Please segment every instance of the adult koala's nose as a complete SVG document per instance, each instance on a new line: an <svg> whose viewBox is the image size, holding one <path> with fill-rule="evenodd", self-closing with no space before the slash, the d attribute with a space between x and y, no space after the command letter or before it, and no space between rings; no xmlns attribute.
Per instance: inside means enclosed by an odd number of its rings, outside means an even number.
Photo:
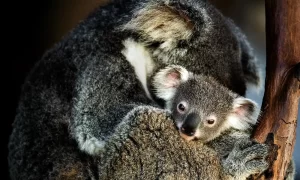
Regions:
<svg viewBox="0 0 300 180"><path fill-rule="evenodd" d="M194 136L200 121L200 118L198 114L196 113L190 113L186 118L183 123L180 129L180 132L184 134L185 135L190 136Z"/></svg>

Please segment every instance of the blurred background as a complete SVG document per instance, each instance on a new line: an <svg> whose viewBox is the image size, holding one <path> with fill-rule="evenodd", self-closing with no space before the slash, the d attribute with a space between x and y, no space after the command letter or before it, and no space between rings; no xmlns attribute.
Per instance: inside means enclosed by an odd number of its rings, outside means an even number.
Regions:
<svg viewBox="0 0 300 180"><path fill-rule="evenodd" d="M46 50L50 48L75 26L79 22L85 18L89 13L99 6L109 2L109 0L45 0L41 1L11 1L12 5L4 6L12 10L10 14L7 14L6 21L7 26L3 29L9 31L3 35L8 37L8 42L5 44L6 46L9 59L8 61L11 65L11 70L9 76L13 84L8 86L9 93L12 93L10 100L5 104L8 109L8 118L5 119L3 127L5 132L5 141L4 145L5 153L4 155L5 169L4 169L8 179L7 160L7 144L9 135L11 132L11 125L14 119L16 109L22 85L28 73L33 66L41 57ZM210 0L214 5L219 8L222 13L232 18L236 23L245 33L253 46L259 60L262 70L265 70L265 33L264 0ZM294 155L299 173L296 179L300 179L300 129L298 125L297 143L294 151ZM247 92L247 96L255 100L261 105L264 91L263 89L258 93L251 91Z"/></svg>

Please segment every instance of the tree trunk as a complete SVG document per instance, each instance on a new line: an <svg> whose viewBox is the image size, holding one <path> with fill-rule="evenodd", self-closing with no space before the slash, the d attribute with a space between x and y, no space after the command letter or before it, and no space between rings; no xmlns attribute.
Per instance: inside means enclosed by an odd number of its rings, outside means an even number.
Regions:
<svg viewBox="0 0 300 180"><path fill-rule="evenodd" d="M267 172L262 179L266 179L283 180L284 178L287 167L291 159L294 148L296 136L297 118L298 108L299 104L300 88L299 74L300 70L300 0L266 0L266 34L267 54L266 79L265 92L262 107L262 115L259 123L252 137L257 141L262 143L266 141L268 136L273 138L273 143L279 148L273 159L274 160L273 164Z"/></svg>

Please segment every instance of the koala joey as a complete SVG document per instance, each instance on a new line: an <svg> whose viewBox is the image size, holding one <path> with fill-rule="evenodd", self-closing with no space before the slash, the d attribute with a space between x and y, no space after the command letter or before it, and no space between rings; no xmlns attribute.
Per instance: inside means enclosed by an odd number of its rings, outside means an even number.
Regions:
<svg viewBox="0 0 300 180"><path fill-rule="evenodd" d="M218 153L222 160L224 170L237 179L245 179L252 174L260 173L268 167L268 163L264 159L268 153L268 146L263 144L256 144L250 140L251 125L255 124L259 114L259 110L256 103L233 92L219 83L212 77L205 75L197 75L178 65L169 65L162 67L156 68L155 64L144 47L133 41L131 40L125 42L128 48L122 52L127 58L128 62L132 65L137 77L141 83L147 96L151 99L155 99L159 98L164 100L165 108L170 112L182 137L188 141L195 139L204 143L213 148ZM244 163L235 163L233 159L243 162ZM242 149L248 153L242 153Z"/></svg>
<svg viewBox="0 0 300 180"><path fill-rule="evenodd" d="M129 49L124 50L123 52L129 62L132 66L148 97L152 99L151 94L160 99L164 100L165 108L170 111L174 119L182 137L187 140L197 139L203 142L208 142L221 134L224 131L230 128L234 128L240 130L245 130L256 123L259 114L259 110L257 104L251 100L238 95L216 81L214 78L207 75L201 75L194 74L183 67L178 65L168 65L163 67L155 68L155 64L147 52L147 50L132 40L125 41ZM152 93L150 93L149 88L152 88Z"/></svg>
<svg viewBox="0 0 300 180"><path fill-rule="evenodd" d="M267 156L268 150L268 146L263 144L256 144L250 140L251 125L255 124L259 114L259 110L256 103L233 92L219 83L212 77L205 75L197 75L178 65L169 65L157 68L145 48L132 40L128 40L124 43L127 48L122 52L127 58L128 62L132 65L138 79L144 88L145 94L151 99L155 99L159 98L164 100L165 107L171 114L182 137L188 141L195 139L205 143L217 151L221 158L223 163L223 167L225 171L238 179L246 179L249 175L261 172L267 168L268 164L263 158ZM244 155L240 156L242 147L251 154L244 153ZM244 161L244 163L235 163L233 159ZM253 160L254 156L256 160Z"/></svg>

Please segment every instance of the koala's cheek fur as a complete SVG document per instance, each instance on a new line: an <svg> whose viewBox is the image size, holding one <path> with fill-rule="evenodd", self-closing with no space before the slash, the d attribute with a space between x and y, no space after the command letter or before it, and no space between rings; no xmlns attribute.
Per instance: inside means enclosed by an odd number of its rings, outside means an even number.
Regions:
<svg viewBox="0 0 300 180"><path fill-rule="evenodd" d="M209 130L199 129L198 129L195 134L195 136L194 136L196 140L203 143L207 143L207 142L211 141L220 135L220 131L214 131L212 134Z"/></svg>

